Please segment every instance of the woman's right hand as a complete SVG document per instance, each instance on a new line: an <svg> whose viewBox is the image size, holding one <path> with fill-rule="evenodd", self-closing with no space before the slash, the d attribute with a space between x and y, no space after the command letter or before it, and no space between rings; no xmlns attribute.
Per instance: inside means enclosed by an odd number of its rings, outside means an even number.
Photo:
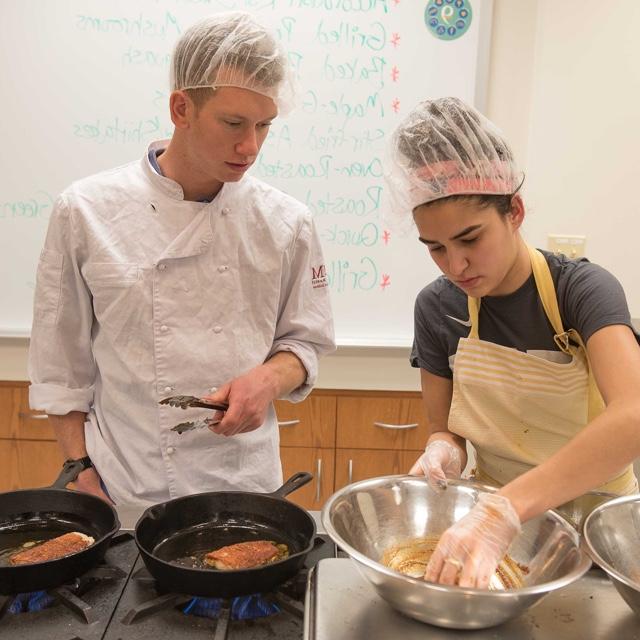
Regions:
<svg viewBox="0 0 640 640"><path fill-rule="evenodd" d="M458 447L445 440L437 439L429 443L423 453L410 470L410 475L425 475L430 485L434 490L441 490L447 487L447 478L456 479L460 477L462 470L462 464L461 453Z"/></svg>
<svg viewBox="0 0 640 640"><path fill-rule="evenodd" d="M74 482L73 485L75 490L85 492L96 496L102 499L109 504L113 505L114 503L104 491L101 483L101 479L94 467L91 467L82 471Z"/></svg>

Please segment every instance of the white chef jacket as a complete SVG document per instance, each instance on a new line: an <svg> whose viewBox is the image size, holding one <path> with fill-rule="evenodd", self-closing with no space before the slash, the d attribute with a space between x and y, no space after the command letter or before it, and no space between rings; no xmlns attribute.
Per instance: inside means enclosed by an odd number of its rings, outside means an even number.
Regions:
<svg viewBox="0 0 640 640"><path fill-rule="evenodd" d="M196 492L234 489L272 492L282 483L278 428L272 405L260 429L231 437L218 436L207 429L178 434L170 430L177 422L212 414L201 409L182 410L157 404L162 397L178 394L202 395L260 364L279 351L292 351L307 369L306 383L287 397L296 402L307 396L316 378L318 357L335 349L333 325L320 245L310 212L300 202L249 175L236 183L226 183L211 203L184 201L181 185L154 172L146 153L141 160L76 182L60 195L55 205L38 268L29 362L31 407L61 416L71 411L87 412L85 435L88 452L115 503L153 503ZM166 147L167 140L151 144L153 150Z"/></svg>

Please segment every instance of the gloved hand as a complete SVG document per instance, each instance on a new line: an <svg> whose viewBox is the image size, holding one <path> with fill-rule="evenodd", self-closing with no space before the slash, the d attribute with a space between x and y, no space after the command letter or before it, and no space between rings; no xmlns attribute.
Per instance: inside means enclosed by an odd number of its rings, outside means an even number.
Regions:
<svg viewBox="0 0 640 640"><path fill-rule="evenodd" d="M455 479L460 477L462 470L461 453L458 448L447 441L438 439L431 442L427 445L425 451L412 467L409 473L411 475L424 475L428 480L430 486L437 490L441 490L447 487L447 478Z"/></svg>
<svg viewBox="0 0 640 640"><path fill-rule="evenodd" d="M490 580L512 541L521 530L520 519L509 499L500 495L489 493L481 493L478 501L468 514L445 531L431 557L426 569L424 579L427 581L464 587L488 588Z"/></svg>

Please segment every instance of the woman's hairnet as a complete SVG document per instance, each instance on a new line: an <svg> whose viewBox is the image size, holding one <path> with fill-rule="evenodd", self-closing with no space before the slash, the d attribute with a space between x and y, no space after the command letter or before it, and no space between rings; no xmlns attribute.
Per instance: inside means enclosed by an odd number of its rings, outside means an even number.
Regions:
<svg viewBox="0 0 640 640"><path fill-rule="evenodd" d="M510 148L500 131L484 116L458 98L450 97L420 102L394 131L388 149L389 163L387 173L392 215L406 217L416 206L454 195L470 194L513 194L522 183L522 175L518 170Z"/></svg>
<svg viewBox="0 0 640 640"><path fill-rule="evenodd" d="M287 56L278 43L275 36L246 12L223 12L204 19L193 25L182 34L173 51L171 67L171 91L178 90L230 86L251 90L273 99L280 113L285 113L292 108L294 95L293 84L293 73L288 62Z"/></svg>

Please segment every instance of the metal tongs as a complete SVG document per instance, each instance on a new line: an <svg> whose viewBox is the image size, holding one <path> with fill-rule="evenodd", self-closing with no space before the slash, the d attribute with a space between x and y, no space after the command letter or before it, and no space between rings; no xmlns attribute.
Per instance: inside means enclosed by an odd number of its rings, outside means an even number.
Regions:
<svg viewBox="0 0 640 640"><path fill-rule="evenodd" d="M194 407L203 408L220 411L228 411L229 405L223 402L217 403L212 403L204 401L200 398L194 396L184 395L171 396L163 399L158 403L165 405L183 409ZM221 421L208 418L202 419L180 423L174 426L171 430L181 434L188 431L213 426Z"/></svg>

